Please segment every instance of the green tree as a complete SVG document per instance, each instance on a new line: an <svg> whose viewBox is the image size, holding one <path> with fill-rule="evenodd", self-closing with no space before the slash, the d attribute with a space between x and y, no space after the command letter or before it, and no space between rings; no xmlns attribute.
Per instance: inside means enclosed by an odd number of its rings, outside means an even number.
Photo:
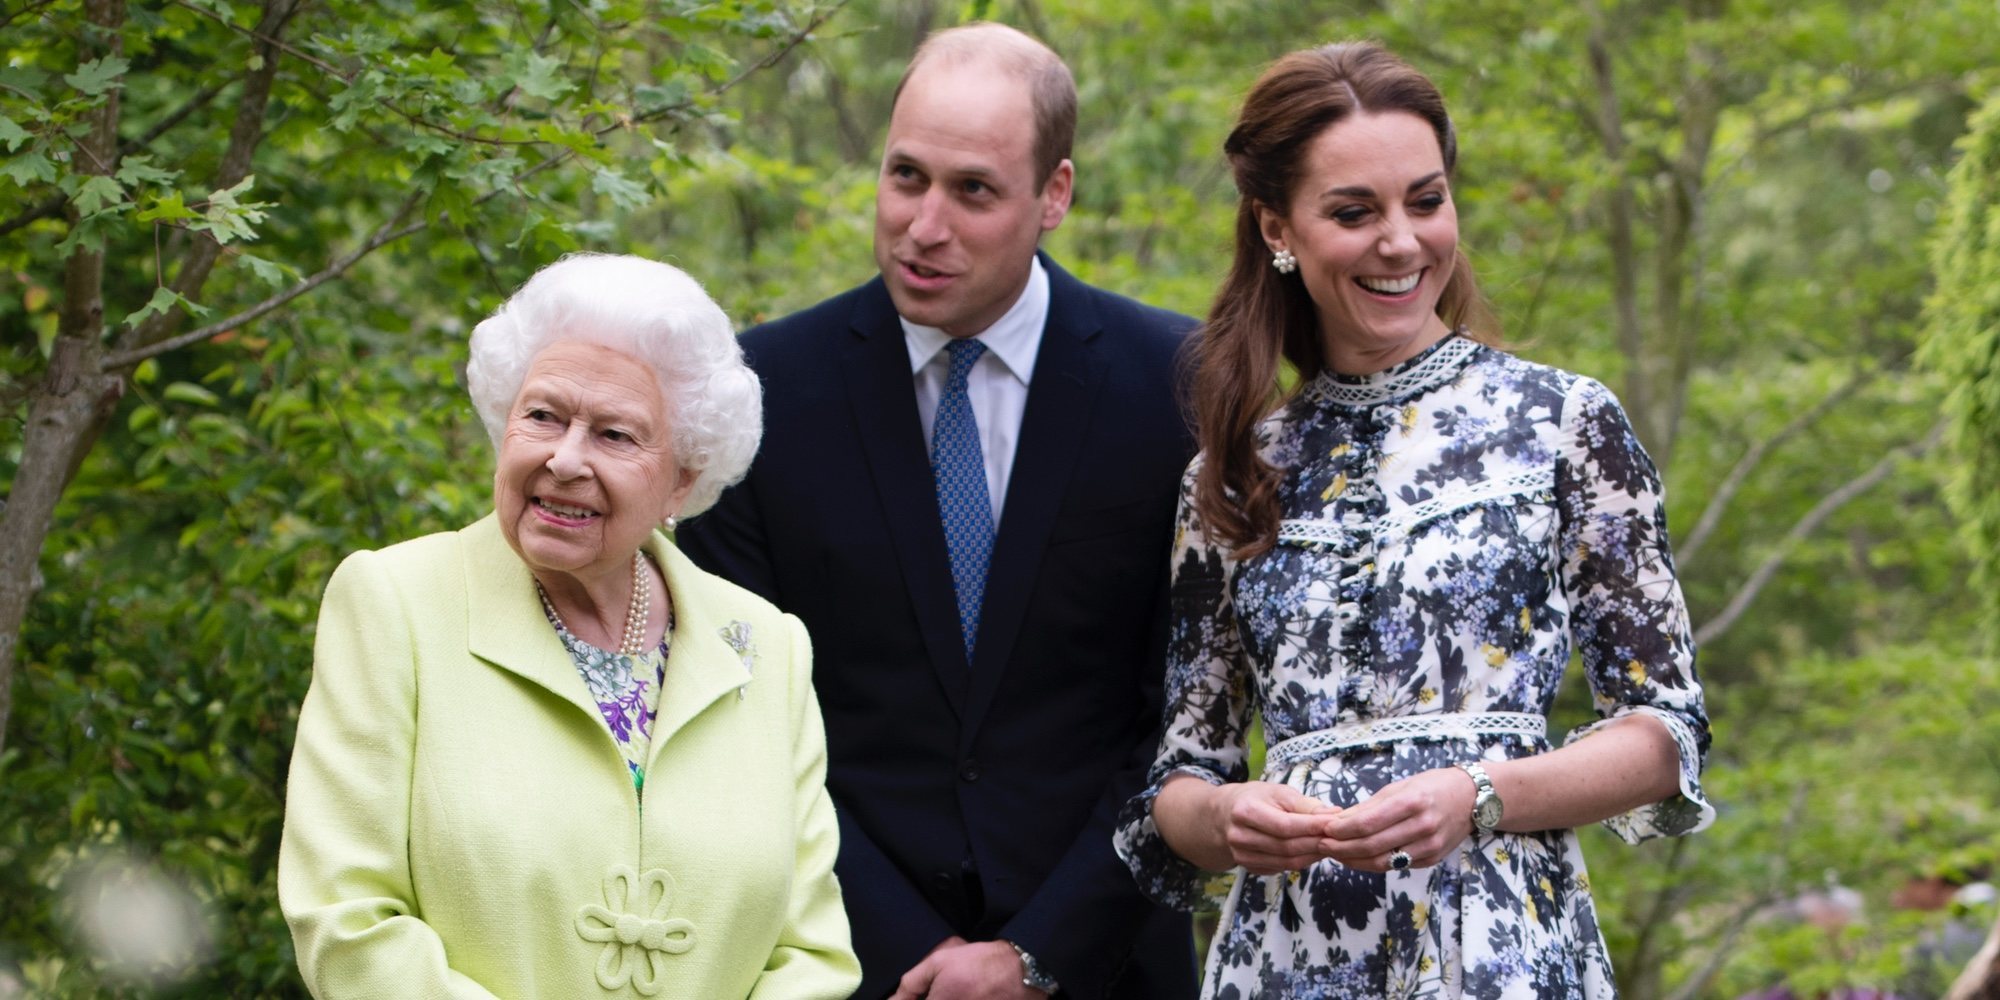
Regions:
<svg viewBox="0 0 2000 1000"><path fill-rule="evenodd" d="M1985 637L1989 642L2000 635L2000 437L2000 276L2000 176L2000 91L1995 91L1973 116L1961 145L1962 158L1952 170L1943 220L1931 245L1937 284L1926 306L1923 357L1928 366L1942 374L1950 388L1944 407L1950 426L1947 449L1957 460L1949 479L1948 495L1962 520L1962 534L1974 556L1975 590L1985 595ZM1953 1000L2000 995L2000 919L1996 919L1985 948L1952 988Z"/></svg>
<svg viewBox="0 0 2000 1000"><path fill-rule="evenodd" d="M1995 435L2000 426L2000 90L1996 90L1973 117L1961 145L1962 157L1951 173L1944 217L1931 247L1937 285L1926 307L1924 361L1945 377L1950 387L1944 408L1950 422L1949 449L1957 459L1950 493L1980 573L1974 581L1988 598L1985 608L1989 623L2000 628L2000 436Z"/></svg>
<svg viewBox="0 0 2000 1000"><path fill-rule="evenodd" d="M4 741L18 636L42 543L58 500L144 363L252 322L336 280L377 250L424 232L445 254L492 268L497 246L546 254L607 233L606 217L647 204L659 181L689 162L675 136L715 119L718 98L748 71L714 46L732 35L769 37L780 55L827 14L754 1L721 5L606 2L584 5L310 3L294 0L180 2L131 8L122 0L31 4L7 14L7 65L0 79L0 142L6 150L0 232L21 232L7 261L29 290L1 316L14 330L0 392L24 430L0 527L0 741Z"/></svg>

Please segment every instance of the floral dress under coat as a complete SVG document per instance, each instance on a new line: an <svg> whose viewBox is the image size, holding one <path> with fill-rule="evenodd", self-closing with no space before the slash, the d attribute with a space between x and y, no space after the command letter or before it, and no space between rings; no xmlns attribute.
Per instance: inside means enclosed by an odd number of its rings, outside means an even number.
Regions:
<svg viewBox="0 0 2000 1000"><path fill-rule="evenodd" d="M1265 877L1206 873L1170 851L1153 822L1150 807L1164 780L1185 772L1215 783L1248 781L1245 735L1257 710L1271 745L1318 730L1449 713L1547 713L1576 643L1602 719L1645 713L1663 723L1680 750L1680 794L1606 822L1625 841L1698 831L1714 817L1698 785L1709 736L1688 621L1668 550L1661 484L1614 397L1597 381L1522 360L1454 335L1412 360L1368 377L1321 374L1259 427L1261 451L1283 476L1279 545L1243 563L1208 535L1189 502L1198 456L1185 479L1175 546L1165 734L1147 789L1124 807L1115 843L1148 896L1182 910L1224 905L1201 995L1224 1000L1373 997L1602 998L1616 994L1574 831L1476 834L1438 866L1382 875L1323 861L1302 873ZM1416 738L1394 738L1266 767L1266 775L1337 806L1353 806L1393 781L1465 760L1506 760L1547 750L1543 735L1477 733L1449 726Z"/></svg>

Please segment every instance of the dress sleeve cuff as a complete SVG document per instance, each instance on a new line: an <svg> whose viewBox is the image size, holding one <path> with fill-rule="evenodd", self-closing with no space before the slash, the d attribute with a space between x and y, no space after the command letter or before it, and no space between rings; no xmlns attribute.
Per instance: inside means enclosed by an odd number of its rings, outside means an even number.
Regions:
<svg viewBox="0 0 2000 1000"><path fill-rule="evenodd" d="M1707 828L1715 818L1715 809L1701 791L1700 777L1703 763L1694 726L1684 717L1669 710L1646 705L1622 706L1605 718L1573 730L1563 742L1568 745L1586 737L1620 718L1641 714L1653 717L1662 723L1675 743L1679 759L1679 789L1676 795L1603 820L1603 825L1630 845L1658 837L1691 834Z"/></svg>
<svg viewBox="0 0 2000 1000"><path fill-rule="evenodd" d="M1161 835L1153 817L1153 803L1168 780L1180 774L1192 775L1219 787L1226 782L1223 775L1200 765L1185 764L1157 770L1150 786L1127 801L1121 810L1113 840L1116 853L1129 866L1142 893L1160 905L1183 911L1220 909L1233 884L1235 872L1209 872L1191 863L1172 850Z"/></svg>

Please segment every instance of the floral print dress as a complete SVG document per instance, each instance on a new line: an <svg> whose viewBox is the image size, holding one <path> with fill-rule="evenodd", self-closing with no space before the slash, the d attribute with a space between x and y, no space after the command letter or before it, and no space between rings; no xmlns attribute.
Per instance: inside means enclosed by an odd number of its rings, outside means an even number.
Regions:
<svg viewBox="0 0 2000 1000"><path fill-rule="evenodd" d="M652 724L656 716L672 631L671 620L657 648L645 653L627 654L603 650L574 635L552 614L550 620L574 662L630 772L636 792L643 792L646 762L650 747Z"/></svg>
<svg viewBox="0 0 2000 1000"><path fill-rule="evenodd" d="M1668 550L1661 483L1612 394L1596 381L1513 357L1454 334L1412 360L1371 376L1319 375L1259 427L1260 453L1284 473L1278 545L1242 563L1206 532L1190 501L1199 455L1185 478L1174 548L1166 724L1148 789L1125 805L1114 840L1147 895L1177 909L1224 907L1206 964L1202 996L1219 1000L1306 1000L1355 997L1606 998L1616 994L1574 831L1474 834L1440 865L1382 875L1323 860L1304 872L1265 877L1204 872L1169 849L1152 820L1151 804L1167 778L1186 773L1217 783L1249 780L1245 736L1257 711L1274 754L1262 776L1339 806L1353 806L1394 781L1461 761L1514 759L1549 749L1541 728L1576 644L1600 720L1567 736L1573 742L1615 718L1642 713L1661 721L1680 750L1680 794L1606 822L1625 841L1698 831L1714 817L1698 782L1710 738L1688 621ZM1320 745L1287 755L1294 737Z"/></svg>

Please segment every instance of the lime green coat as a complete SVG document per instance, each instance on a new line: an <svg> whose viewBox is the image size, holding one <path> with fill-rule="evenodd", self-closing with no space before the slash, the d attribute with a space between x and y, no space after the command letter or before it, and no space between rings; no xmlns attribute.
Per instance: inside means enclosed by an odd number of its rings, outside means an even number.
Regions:
<svg viewBox="0 0 2000 1000"><path fill-rule="evenodd" d="M647 545L673 597L675 624L641 805L625 764L563 645L543 616L531 577L490 516L466 528L348 557L332 576L321 611L312 682L298 724L279 867L279 894L306 984L320 1000L355 998L845 998L860 980L832 864L837 852L836 820L824 788L825 748L804 627L748 592L700 570L659 534Z"/></svg>

